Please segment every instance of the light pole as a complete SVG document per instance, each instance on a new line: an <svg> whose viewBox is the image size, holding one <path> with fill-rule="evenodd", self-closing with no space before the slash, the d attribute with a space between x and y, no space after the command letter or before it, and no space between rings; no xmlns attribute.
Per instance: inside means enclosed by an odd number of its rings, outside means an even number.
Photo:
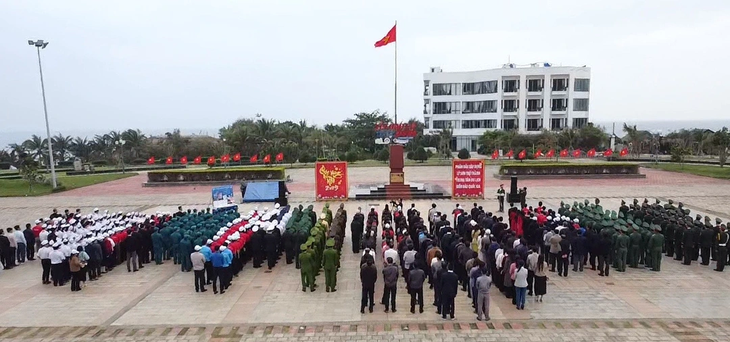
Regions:
<svg viewBox="0 0 730 342"><path fill-rule="evenodd" d="M40 53L40 49L44 49L49 43L42 40L28 40L28 44L37 48L38 59L40 76L42 92L45 120L47 135L47 139L49 154L49 159L51 171L52 183L52 187L55 189L57 186L57 179L56 177L54 160L52 148L52 141L50 133L49 123L47 111L47 107L45 93L44 84L41 61Z"/></svg>
<svg viewBox="0 0 730 342"><path fill-rule="evenodd" d="M124 139L119 139L114 143L120 147L120 159L121 161L123 174L125 173L124 154L124 152L123 147L126 142Z"/></svg>

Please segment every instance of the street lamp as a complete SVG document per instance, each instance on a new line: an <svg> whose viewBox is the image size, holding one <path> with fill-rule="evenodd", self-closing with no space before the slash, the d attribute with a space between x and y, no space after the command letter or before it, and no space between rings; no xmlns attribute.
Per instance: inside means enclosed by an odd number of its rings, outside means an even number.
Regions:
<svg viewBox="0 0 730 342"><path fill-rule="evenodd" d="M121 161L123 174L125 173L124 154L124 152L123 147L126 142L124 139L120 139L115 142L116 145L120 146L120 159Z"/></svg>
<svg viewBox="0 0 730 342"><path fill-rule="evenodd" d="M28 44L37 48L37 51L39 67L41 85L44 110L45 120L47 135L49 154L49 159L51 171L52 183L52 187L55 189L57 186L57 179L56 177L54 160L52 148L52 142L50 132L46 101L42 68L41 62L40 49L45 49L49 43L42 40L28 40Z"/></svg>

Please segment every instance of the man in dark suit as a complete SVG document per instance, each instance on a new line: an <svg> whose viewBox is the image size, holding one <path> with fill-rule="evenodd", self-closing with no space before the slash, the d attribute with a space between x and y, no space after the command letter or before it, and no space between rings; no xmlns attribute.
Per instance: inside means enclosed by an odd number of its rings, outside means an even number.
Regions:
<svg viewBox="0 0 730 342"><path fill-rule="evenodd" d="M368 258L365 264L361 266L360 276L362 284L361 313L364 313L365 307L368 306L369 308L369 312L372 313L374 306L374 292L375 284L377 280L377 270L374 264L373 259Z"/></svg>
<svg viewBox="0 0 730 342"><path fill-rule="evenodd" d="M458 278L453 269L453 263L448 264L448 271L442 274L440 278L440 288L441 292L440 296L442 308L441 309L442 318L446 320L447 312L452 320L454 319L454 300L457 294L458 284Z"/></svg>

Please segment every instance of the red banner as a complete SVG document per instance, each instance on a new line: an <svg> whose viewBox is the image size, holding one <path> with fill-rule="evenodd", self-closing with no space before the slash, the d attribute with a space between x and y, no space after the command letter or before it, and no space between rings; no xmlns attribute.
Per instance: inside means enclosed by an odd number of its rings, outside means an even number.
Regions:
<svg viewBox="0 0 730 342"><path fill-rule="evenodd" d="M315 165L315 184L316 200L346 199L348 196L348 185L347 162L317 162Z"/></svg>
<svg viewBox="0 0 730 342"><path fill-rule="evenodd" d="M452 161L452 197L457 198L484 198L485 178L485 170L483 160L455 160Z"/></svg>

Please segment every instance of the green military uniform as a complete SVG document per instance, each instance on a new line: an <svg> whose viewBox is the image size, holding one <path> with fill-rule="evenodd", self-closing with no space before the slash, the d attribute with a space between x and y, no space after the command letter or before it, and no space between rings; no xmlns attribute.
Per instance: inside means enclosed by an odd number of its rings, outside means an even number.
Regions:
<svg viewBox="0 0 730 342"><path fill-rule="evenodd" d="M631 268L638 268L640 248L642 237L641 233L639 232L637 227L633 227L633 232L629 235L630 243L629 247L628 256L629 264Z"/></svg>
<svg viewBox="0 0 730 342"><path fill-rule="evenodd" d="M309 245L305 243L300 247L302 251L299 255L300 267L302 286L302 291L306 292L307 287L309 287L311 292L315 291L314 280L314 259Z"/></svg>
<svg viewBox="0 0 730 342"><path fill-rule="evenodd" d="M662 248L664 244L664 237L661 233L661 227L654 225L654 233L651 237L649 243L650 256L652 267L651 271L660 271L661 267L662 255Z"/></svg>
<svg viewBox="0 0 730 342"><path fill-rule="evenodd" d="M629 230L625 227L621 227L620 233L617 237L616 240L617 254L619 261L617 269L620 272L625 272L626 268L627 255L630 242L629 237L625 233Z"/></svg>
<svg viewBox="0 0 730 342"><path fill-rule="evenodd" d="M323 254L323 265L325 276L326 292L332 292L336 291L336 286L337 280L336 276L337 270L339 266L339 253L333 248L335 245L335 240L331 238L326 241L326 248Z"/></svg>

